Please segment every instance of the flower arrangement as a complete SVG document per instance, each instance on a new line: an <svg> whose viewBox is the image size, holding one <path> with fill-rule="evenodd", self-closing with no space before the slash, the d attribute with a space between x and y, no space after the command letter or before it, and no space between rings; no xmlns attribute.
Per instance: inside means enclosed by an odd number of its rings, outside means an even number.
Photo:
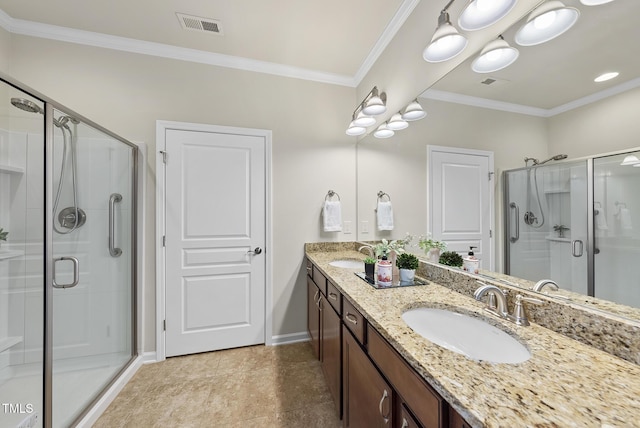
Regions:
<svg viewBox="0 0 640 428"><path fill-rule="evenodd" d="M560 224L560 225L557 224L553 226L554 231L558 232L558 236L561 238L564 237L564 231L566 230L570 230L570 228L564 225Z"/></svg>
<svg viewBox="0 0 640 428"><path fill-rule="evenodd" d="M446 250L446 242L442 241L435 240L431 238L431 234L427 234L427 236L421 236L419 239L418 245L426 254L432 249L437 249L441 251Z"/></svg>
<svg viewBox="0 0 640 428"><path fill-rule="evenodd" d="M405 247L413 240L413 236L407 233L404 239L398 240L389 241L383 238L380 243L376 244L374 247L375 253L377 257L387 256L391 251L395 251L396 253L400 254L405 252Z"/></svg>
<svg viewBox="0 0 640 428"><path fill-rule="evenodd" d="M5 241L7 240L7 236L9 233L8 231L4 231L4 229L2 228L0 228L0 239L1 241Z"/></svg>

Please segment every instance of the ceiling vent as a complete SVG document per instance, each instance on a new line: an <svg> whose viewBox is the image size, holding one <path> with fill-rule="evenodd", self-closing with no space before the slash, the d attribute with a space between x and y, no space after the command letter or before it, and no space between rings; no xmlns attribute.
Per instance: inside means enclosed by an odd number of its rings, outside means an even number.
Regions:
<svg viewBox="0 0 640 428"><path fill-rule="evenodd" d="M183 29L204 32L212 34L222 35L224 34L222 28L221 21L213 19L187 15L179 13L176 13L177 16L183 28Z"/></svg>
<svg viewBox="0 0 640 428"><path fill-rule="evenodd" d="M510 83L510 81L505 79L502 79L494 77L488 77L481 81L480 82L481 84L489 86L489 85L494 86L501 86Z"/></svg>

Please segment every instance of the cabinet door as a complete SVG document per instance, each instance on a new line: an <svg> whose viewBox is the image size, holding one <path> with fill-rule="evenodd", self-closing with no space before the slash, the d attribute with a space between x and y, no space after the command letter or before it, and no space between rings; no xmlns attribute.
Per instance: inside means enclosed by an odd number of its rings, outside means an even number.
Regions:
<svg viewBox="0 0 640 428"><path fill-rule="evenodd" d="M320 297L320 291L311 278L307 278L307 290L308 294L307 303L307 308L308 312L307 317L307 326L311 344L313 348L316 358L320 359L321 355L320 342L320 331L321 327L320 322L320 311L317 303Z"/></svg>
<svg viewBox="0 0 640 428"><path fill-rule="evenodd" d="M374 366L351 333L343 326L343 392L344 408L343 423L345 428L361 428L391 427L392 423L393 391Z"/></svg>
<svg viewBox="0 0 640 428"><path fill-rule="evenodd" d="M321 304L321 309L322 313L321 317L322 325L321 331L322 367L329 389L333 398L336 409L338 415L341 415L341 348L341 319L330 304L322 297Z"/></svg>

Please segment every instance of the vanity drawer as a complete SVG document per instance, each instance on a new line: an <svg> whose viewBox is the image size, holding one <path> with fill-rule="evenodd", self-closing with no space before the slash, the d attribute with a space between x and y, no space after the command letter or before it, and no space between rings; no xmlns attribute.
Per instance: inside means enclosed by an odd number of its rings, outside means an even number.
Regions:
<svg viewBox="0 0 640 428"><path fill-rule="evenodd" d="M371 358L392 385L395 390L411 410L421 425L427 428L435 428L443 426L444 420L444 411L446 403L405 361L370 324L367 328L367 345L368 353Z"/></svg>
<svg viewBox="0 0 640 428"><path fill-rule="evenodd" d="M365 325L365 321L362 315L347 299L343 299L343 310L342 319L344 324L353 334L360 343L360 344L364 344Z"/></svg>
<svg viewBox="0 0 640 428"><path fill-rule="evenodd" d="M314 264L313 267L313 277L312 275L313 280L320 290L322 294L326 296L327 283L327 279L326 278Z"/></svg>
<svg viewBox="0 0 640 428"><path fill-rule="evenodd" d="M333 308L334 308L338 315L342 315L342 303L341 294L335 286L331 281L327 280L327 299Z"/></svg>

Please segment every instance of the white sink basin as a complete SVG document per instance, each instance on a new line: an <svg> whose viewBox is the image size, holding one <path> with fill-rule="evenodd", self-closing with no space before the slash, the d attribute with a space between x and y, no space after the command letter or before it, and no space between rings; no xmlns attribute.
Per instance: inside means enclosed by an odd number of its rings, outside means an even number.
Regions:
<svg viewBox="0 0 640 428"><path fill-rule="evenodd" d="M352 259L342 259L338 260L335 260L328 263L332 266L341 268L352 269L359 269L364 270L364 265L363 261Z"/></svg>
<svg viewBox="0 0 640 428"><path fill-rule="evenodd" d="M532 356L527 348L510 335L480 319L451 311L433 308L415 308L403 313L402 318L414 331L429 340L445 348L475 360L496 363L520 363L528 360Z"/></svg>

